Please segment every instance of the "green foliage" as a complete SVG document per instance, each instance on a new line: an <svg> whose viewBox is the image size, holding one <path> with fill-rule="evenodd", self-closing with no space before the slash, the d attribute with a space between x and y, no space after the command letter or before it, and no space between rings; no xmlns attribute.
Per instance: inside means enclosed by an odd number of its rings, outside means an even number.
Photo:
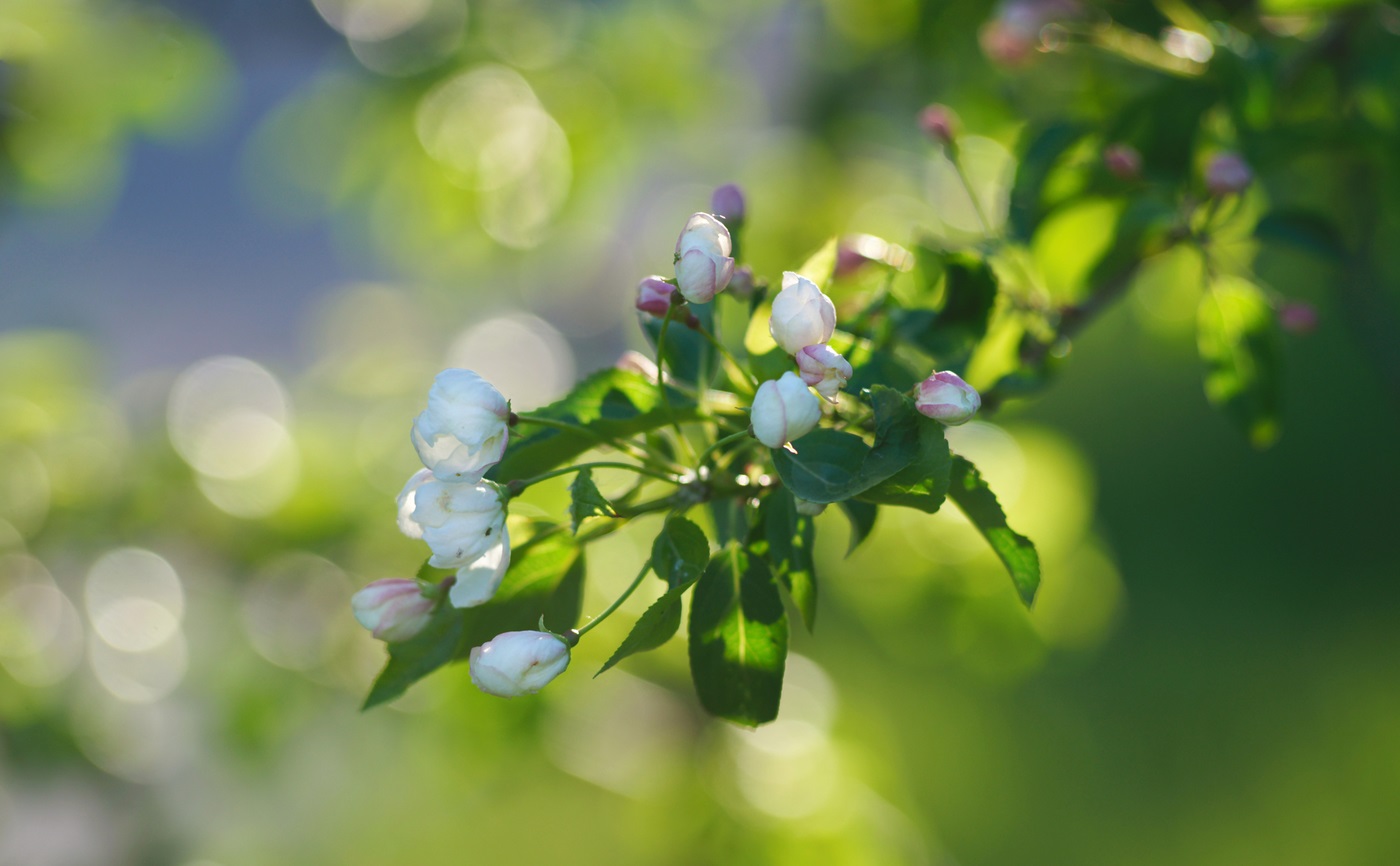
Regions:
<svg viewBox="0 0 1400 866"><path fill-rule="evenodd" d="M978 256L968 253L945 253L921 248L918 256L938 259L942 265L943 284L942 303L938 310L908 310L898 317L896 326L900 336L939 361L940 368L963 367L972 351L985 335L998 294L997 280L989 264Z"/></svg>
<svg viewBox="0 0 1400 866"><path fill-rule="evenodd" d="M954 455L948 494L990 544L1007 569L1022 601L1029 607L1034 601L1040 582L1040 563L1038 554L1030 540L1015 532L1007 525L1005 515L995 496L974 466L964 458Z"/></svg>
<svg viewBox="0 0 1400 866"><path fill-rule="evenodd" d="M680 625L682 611L681 598L699 578L698 572L693 578L671 587L641 615L620 646L594 676L601 675L628 656L660 647L674 636Z"/></svg>
<svg viewBox="0 0 1400 866"><path fill-rule="evenodd" d="M1240 278L1224 278L1215 282L1200 303L1198 321L1198 346L1205 369L1204 385L1207 397L1244 431L1255 448L1267 448L1277 440L1279 433L1280 352L1276 321L1271 306L1256 286Z"/></svg>
<svg viewBox="0 0 1400 866"><path fill-rule="evenodd" d="M908 398L888 388L876 385L870 392L875 422L875 440L873 446L867 446L860 436L828 428L817 429L795 442L796 454L780 449L773 449L773 462L784 483L796 496L817 503L838 502L861 494L894 475L919 457L921 447L917 414Z"/></svg>
<svg viewBox="0 0 1400 866"><path fill-rule="evenodd" d="M671 516L666 521L663 528L654 541L651 556L652 567L659 578L666 582L669 588L692 583L701 575L709 560L709 544L702 530L692 521L680 516Z"/></svg>
<svg viewBox="0 0 1400 866"><path fill-rule="evenodd" d="M570 506L571 530L576 535L583 520L593 516L618 517L610 502L600 492L592 480L591 469L585 468L576 473L570 485L571 502Z"/></svg>
<svg viewBox="0 0 1400 866"><path fill-rule="evenodd" d="M809 631L814 627L817 601L817 581L814 556L815 526L812 517L798 513L792 494L776 491L765 498L759 508L747 546L750 553L764 557L787 591Z"/></svg>

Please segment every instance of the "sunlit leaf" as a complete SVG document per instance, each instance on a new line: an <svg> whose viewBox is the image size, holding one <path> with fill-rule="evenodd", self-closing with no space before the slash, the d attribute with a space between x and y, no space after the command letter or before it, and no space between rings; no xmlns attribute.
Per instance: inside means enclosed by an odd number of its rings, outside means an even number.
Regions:
<svg viewBox="0 0 1400 866"><path fill-rule="evenodd" d="M653 542L651 560L654 572L671 587L693 582L702 573L710 559L708 541L704 533L695 523L682 516L670 516Z"/></svg>
<svg viewBox="0 0 1400 866"><path fill-rule="evenodd" d="M1198 317L1198 348L1205 367L1204 385L1208 399L1243 429L1254 447L1267 448L1279 437L1280 352L1277 324L1271 306L1258 288L1242 278L1228 277L1216 281L1202 300Z"/></svg>
<svg viewBox="0 0 1400 866"><path fill-rule="evenodd" d="M816 614L817 596L817 582L814 557L815 527L813 517L798 513L792 495L785 491L775 491L763 499L753 533L758 544L749 543L750 553L762 555L787 591L809 631L813 628Z"/></svg>
<svg viewBox="0 0 1400 866"><path fill-rule="evenodd" d="M868 502L909 507L930 513L936 512L942 505L949 485L950 455L942 424L917 412L906 398L903 402L903 410L917 430L917 456L905 467L884 481L861 494L861 498Z"/></svg>
<svg viewBox="0 0 1400 866"><path fill-rule="evenodd" d="M681 599L699 577L699 573L694 577L670 588L640 616L624 641L595 675L595 677L605 672L628 656L658 648L671 639L679 628L682 611Z"/></svg>
<svg viewBox="0 0 1400 866"><path fill-rule="evenodd" d="M613 517L618 516L609 501L601 494L592 480L591 469L583 469L576 473L570 485L571 502L570 506L571 528L576 535L580 525L586 518L594 516Z"/></svg>
<svg viewBox="0 0 1400 866"><path fill-rule="evenodd" d="M951 480L949 495L989 543L1007 569L1023 603L1029 607L1033 602L1040 582L1040 564L1038 554L1032 542L1007 526L1005 515L995 496L973 464L961 456L954 455L952 459Z"/></svg>
<svg viewBox="0 0 1400 866"><path fill-rule="evenodd" d="M875 386L871 391L871 401L875 411L876 434L873 448L858 436L829 428L819 428L795 441L796 455L780 448L772 450L775 467L784 483L794 495L818 503L837 502L860 494L890 477L908 465L920 455L918 424L908 398L889 388Z"/></svg>
<svg viewBox="0 0 1400 866"><path fill-rule="evenodd" d="M801 265L796 269L796 273L805 277L822 289L828 288L833 278L837 262L839 243L838 238L833 237L828 240Z"/></svg>

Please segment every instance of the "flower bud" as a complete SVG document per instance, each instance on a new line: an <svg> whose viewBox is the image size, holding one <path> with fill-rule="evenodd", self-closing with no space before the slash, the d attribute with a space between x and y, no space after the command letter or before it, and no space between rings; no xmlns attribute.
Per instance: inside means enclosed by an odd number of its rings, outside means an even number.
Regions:
<svg viewBox="0 0 1400 866"><path fill-rule="evenodd" d="M770 321L770 332L776 342L788 355L795 355L804 347L828 342L834 331L836 316L833 303L813 282L794 272L785 272L783 276L783 288L774 299Z"/></svg>
<svg viewBox="0 0 1400 866"><path fill-rule="evenodd" d="M838 353L825 344L820 344L805 347L795 355L800 372L800 376L804 383L812 387L823 397L833 402L838 391L843 387L853 374L852 366Z"/></svg>
<svg viewBox="0 0 1400 866"><path fill-rule="evenodd" d="M956 139L960 124L957 115L952 109L945 105L935 103L929 105L922 110L919 116L919 125L923 132L933 141L945 145L949 145Z"/></svg>
<svg viewBox="0 0 1400 866"><path fill-rule="evenodd" d="M711 212L732 226L742 223L746 214L746 202L745 197L740 187L734 184L726 184L719 187L713 192L711 202Z"/></svg>
<svg viewBox="0 0 1400 866"><path fill-rule="evenodd" d="M727 290L732 296L748 300L752 295L755 287L755 279L752 267L747 265L736 268L733 274Z"/></svg>
<svg viewBox="0 0 1400 866"><path fill-rule="evenodd" d="M657 365L647 356L634 350L625 350L614 364L615 369L638 374L654 382L658 379L659 371Z"/></svg>
<svg viewBox="0 0 1400 866"><path fill-rule="evenodd" d="M960 425L970 420L981 407L981 398L977 391L951 371L935 372L917 386L916 409L923 414L950 426Z"/></svg>
<svg viewBox="0 0 1400 866"><path fill-rule="evenodd" d="M1108 145L1104 150L1102 156L1106 168L1117 178L1124 181L1136 180L1140 177L1142 166L1142 158L1140 152L1130 145L1119 143Z"/></svg>
<svg viewBox="0 0 1400 866"><path fill-rule="evenodd" d="M794 496L795 506L795 510L799 515L810 516L815 516L820 514L826 510L828 504L815 502Z"/></svg>
<svg viewBox="0 0 1400 866"><path fill-rule="evenodd" d="M669 312L672 302L672 296L676 290L675 286L665 281L662 277L653 275L645 278L639 283L636 304L638 310L663 318Z"/></svg>
<svg viewBox="0 0 1400 866"><path fill-rule="evenodd" d="M416 580L404 578L388 578L372 582L353 595L351 599L352 610L357 621L371 632L375 638L389 642L407 641L423 630L430 620L436 603L435 599L423 596L424 585Z"/></svg>
<svg viewBox="0 0 1400 866"><path fill-rule="evenodd" d="M506 527L505 498L502 489L490 482L448 482L439 480L424 472L419 472L410 479L399 496L399 525L406 535L424 540L433 552L428 564L436 568L457 569L456 580L448 597L454 607L471 607L485 603L494 595L510 563L510 546Z"/></svg>
<svg viewBox="0 0 1400 866"><path fill-rule="evenodd" d="M1280 326L1283 330L1296 335L1304 335L1312 333L1317 327L1319 320L1316 308L1306 302L1285 302L1278 310L1277 315Z"/></svg>
<svg viewBox="0 0 1400 866"><path fill-rule="evenodd" d="M1252 182L1253 172L1249 165L1239 154L1231 152L1221 152L1210 159L1205 170L1205 183L1208 190L1214 197L1241 192Z"/></svg>
<svg viewBox="0 0 1400 866"><path fill-rule="evenodd" d="M789 371L784 373L778 380L770 380L761 384L756 392L751 410L751 428L756 439L771 448L780 448L811 431L821 419L821 403L798 375Z"/></svg>
<svg viewBox="0 0 1400 866"><path fill-rule="evenodd" d="M727 286L732 276L735 264L731 256L732 244L728 229L711 214L697 213L690 217L677 242L675 267L678 289L684 298L693 303L706 303Z"/></svg>
<svg viewBox="0 0 1400 866"><path fill-rule="evenodd" d="M438 478L445 481L477 481L492 466L502 458L508 439L509 404L499 391L475 372L462 369L449 369L438 373L429 392L427 409L416 418L410 437L424 465Z"/></svg>
<svg viewBox="0 0 1400 866"><path fill-rule="evenodd" d="M507 698L536 693L566 669L570 660L570 648L563 638L546 632L536 631L516 631L498 635L487 643L472 649L469 656L469 671L472 682L485 693Z"/></svg>

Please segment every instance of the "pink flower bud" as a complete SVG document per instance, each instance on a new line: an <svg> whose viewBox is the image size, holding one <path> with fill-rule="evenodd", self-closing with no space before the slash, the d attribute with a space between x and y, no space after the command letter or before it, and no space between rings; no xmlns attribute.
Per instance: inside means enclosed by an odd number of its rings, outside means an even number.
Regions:
<svg viewBox="0 0 1400 866"><path fill-rule="evenodd" d="M469 671L472 682L485 693L507 698L536 693L566 669L570 660L570 648L563 638L550 633L538 631L518 631L500 634L485 644L471 649L469 656Z"/></svg>
<svg viewBox="0 0 1400 866"><path fill-rule="evenodd" d="M354 616L361 625L370 630L375 638L389 642L405 641L419 634L430 621L436 603L435 599L424 596L423 591L428 586L416 580L404 578L386 578L371 583L353 595L351 601Z"/></svg>
<svg viewBox="0 0 1400 866"><path fill-rule="evenodd" d="M669 312L676 287L665 281L662 277L654 275L645 278L639 283L636 304L638 310L659 317L663 317Z"/></svg>
<svg viewBox="0 0 1400 866"><path fill-rule="evenodd" d="M1296 335L1306 335L1312 333L1317 327L1319 320L1317 310L1309 303L1293 301L1284 303L1278 310L1277 315L1279 323L1283 330Z"/></svg>
<svg viewBox="0 0 1400 866"><path fill-rule="evenodd" d="M753 269L747 265L735 269L727 290L732 296L744 299L750 298L754 292L755 282Z"/></svg>
<svg viewBox="0 0 1400 866"><path fill-rule="evenodd" d="M834 331L836 315L833 303L813 282L794 272L785 272L783 276L783 288L774 299L770 320L770 332L776 342L787 354L794 355L806 346L827 343Z"/></svg>
<svg viewBox="0 0 1400 866"><path fill-rule="evenodd" d="M711 202L711 212L731 225L742 223L746 214L746 200L741 188L734 184L726 184L719 187L713 192Z"/></svg>
<svg viewBox="0 0 1400 866"><path fill-rule="evenodd" d="M691 303L706 303L727 286L732 276L735 264L731 256L732 242L728 229L711 214L697 213L690 217L677 242L675 272L680 293Z"/></svg>
<svg viewBox="0 0 1400 866"><path fill-rule="evenodd" d="M943 145L951 144L956 138L960 125L957 115L952 109L945 105L935 103L929 105L923 109L919 116L919 124L924 133L932 140Z"/></svg>
<svg viewBox="0 0 1400 866"><path fill-rule="evenodd" d="M1114 176L1121 180L1128 181L1134 180L1140 177L1142 166L1142 156L1133 146L1121 143L1115 143L1105 148L1102 155L1105 166Z"/></svg>
<svg viewBox="0 0 1400 866"><path fill-rule="evenodd" d="M805 347L795 355L802 380L831 402L835 402L836 393L843 387L853 374L852 366L838 353L825 344L819 344Z"/></svg>
<svg viewBox="0 0 1400 866"><path fill-rule="evenodd" d="M779 379L766 381L760 385L755 395L751 410L751 424L753 435L761 442L771 448L780 448L811 431L821 419L821 403L798 375L789 371L782 374Z"/></svg>
<svg viewBox="0 0 1400 866"><path fill-rule="evenodd" d="M1221 152L1210 159L1205 170L1205 183L1208 190L1213 196L1221 196L1241 192L1248 187L1253 178L1253 172L1249 165L1239 154L1231 152Z"/></svg>
<svg viewBox="0 0 1400 866"><path fill-rule="evenodd" d="M977 391L950 370L933 373L918 385L915 404L918 411L927 416L950 426L960 425L970 420L981 407L981 399Z"/></svg>

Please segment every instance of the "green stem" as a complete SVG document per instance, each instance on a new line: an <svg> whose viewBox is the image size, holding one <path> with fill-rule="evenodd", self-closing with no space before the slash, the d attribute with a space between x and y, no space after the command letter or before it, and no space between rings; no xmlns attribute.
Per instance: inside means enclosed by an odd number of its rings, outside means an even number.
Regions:
<svg viewBox="0 0 1400 866"><path fill-rule="evenodd" d="M725 346L710 332L702 325L698 325L696 329L718 352L732 369L731 374L737 373L748 386L750 392L756 392L758 384L755 378L745 369Z"/></svg>
<svg viewBox="0 0 1400 866"><path fill-rule="evenodd" d="M636 577L623 593L603 612L577 630L577 635L580 637L602 622L622 605L638 587L651 569L652 561L648 558Z"/></svg>
<svg viewBox="0 0 1400 866"><path fill-rule="evenodd" d="M967 194L985 235L990 238L997 237L967 174L961 158L960 151L956 145L951 145L948 149L949 158L955 169L956 175Z"/></svg>
<svg viewBox="0 0 1400 866"><path fill-rule="evenodd" d="M585 426L566 421L525 414L517 414L516 418L521 423L528 423L583 435L600 444L609 445L632 456L646 464L655 471L682 472L683 467L658 462L657 458L649 452L633 443L603 435Z"/></svg>
<svg viewBox="0 0 1400 866"><path fill-rule="evenodd" d="M657 471L647 467L634 464L610 461L596 461L574 465L554 470L526 479L511 482L512 485L517 486L522 490L539 482L562 475L587 469L598 468L613 468L630 470L636 473L676 484L676 475L672 473Z"/></svg>
<svg viewBox="0 0 1400 866"><path fill-rule="evenodd" d="M723 446L743 438L748 438L750 435L748 430L743 430L724 437L719 439L710 445L700 457L697 463L697 468L704 466L711 454Z"/></svg>

